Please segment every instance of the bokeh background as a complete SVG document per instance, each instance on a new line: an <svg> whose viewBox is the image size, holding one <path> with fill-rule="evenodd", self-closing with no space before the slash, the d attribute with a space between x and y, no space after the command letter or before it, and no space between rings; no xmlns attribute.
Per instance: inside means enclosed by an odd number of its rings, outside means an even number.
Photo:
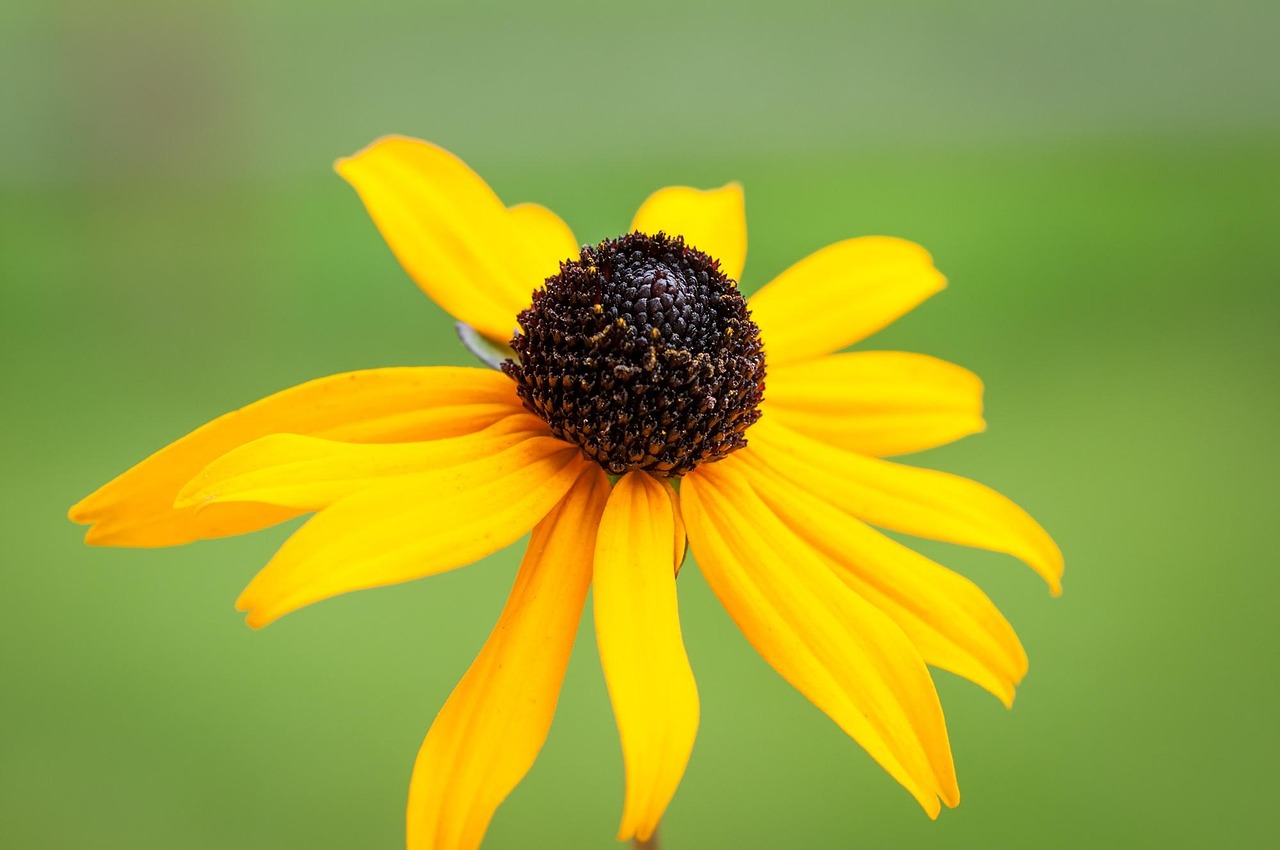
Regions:
<svg viewBox="0 0 1280 850"><path fill-rule="evenodd" d="M695 568L681 576L683 626L704 703L699 745L663 829L666 848L1271 847L1277 752L1276 518L1280 180L1280 5L1272 3L1008 2L389 2L84 2L0 3L0 837L2 848L397 848L411 760L433 716L482 643L506 598L518 551L431 580L329 600L255 634L232 609L233 598L289 530L157 551L87 549L64 513L72 502L159 446L222 412L308 378L366 366L468 363L445 316L408 282L331 161L390 131L430 138L463 155L510 202L537 200L561 212L584 242L618 233L645 194L663 184L745 183L750 224L749 291L804 254L845 236L887 232L924 243L952 287L866 345L928 352L967 365L987 379L990 431L918 459L996 485L1039 517L1067 552L1066 594L1058 600L1011 558L936 545L921 548L981 582L1020 631L1033 662L1012 713L971 685L938 673L966 801L933 824L869 758L767 668L722 613ZM538 764L494 819L487 848L608 847L621 810L622 764L590 627L589 607L553 731Z"/></svg>

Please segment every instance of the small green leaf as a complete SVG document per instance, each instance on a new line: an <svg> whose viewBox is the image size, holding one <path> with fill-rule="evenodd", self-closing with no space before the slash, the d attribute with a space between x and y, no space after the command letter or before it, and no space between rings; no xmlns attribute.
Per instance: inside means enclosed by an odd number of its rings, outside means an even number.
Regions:
<svg viewBox="0 0 1280 850"><path fill-rule="evenodd" d="M466 348L483 363L496 370L500 370L502 363L506 360L517 360L515 353L509 346L496 343L485 337L472 327L464 322L455 322L456 333Z"/></svg>

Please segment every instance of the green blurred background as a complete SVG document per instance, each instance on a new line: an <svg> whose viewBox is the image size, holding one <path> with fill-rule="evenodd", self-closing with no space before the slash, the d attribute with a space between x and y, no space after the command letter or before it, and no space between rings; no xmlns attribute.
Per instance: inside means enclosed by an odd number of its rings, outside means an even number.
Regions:
<svg viewBox="0 0 1280 850"><path fill-rule="evenodd" d="M1067 552L1066 594L1058 600L1012 559L934 544L920 547L982 583L1020 631L1033 662L1012 713L971 685L938 673L966 802L933 824L868 757L766 667L732 626L694 568L681 578L683 624L704 707L698 745L663 830L667 848L1274 846L1277 558L1275 545L1280 186L1280 5L1272 3L667 3L416 3L367 0L319 11L307 2L10 3L0 6L0 637L0 848L388 848L401 846L406 785L420 737L487 635L506 597L518 552L428 580L325 602L254 634L231 602L289 530L158 551L88 549L64 515L69 504L162 444L222 412L308 378L366 366L467 363L446 317L405 278L331 161L390 131L422 136L459 152L510 202L537 200L562 213L584 242L621 232L641 198L662 184L744 182L751 230L748 291L808 252L848 235L888 232L924 243L952 286L869 345L927 352L970 366L987 380L990 431L919 459L993 484L1035 513ZM622 804L621 758L587 616L550 740L536 767L494 819L487 848L609 847Z"/></svg>

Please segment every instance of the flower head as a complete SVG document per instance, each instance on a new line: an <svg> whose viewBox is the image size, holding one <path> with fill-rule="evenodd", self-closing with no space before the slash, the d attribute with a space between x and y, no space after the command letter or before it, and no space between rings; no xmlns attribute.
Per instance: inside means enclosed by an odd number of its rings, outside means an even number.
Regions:
<svg viewBox="0 0 1280 850"><path fill-rule="evenodd" d="M519 328L511 342L516 357L503 364L525 406L545 421L556 436L578 445L587 456L615 475L639 469L663 477L677 477L746 446L745 430L759 419L766 370L759 332L734 281L724 276L716 260L685 244L682 238L636 232L582 250L578 260L564 262L518 317Z"/></svg>
<svg viewBox="0 0 1280 850"><path fill-rule="evenodd" d="M144 460L72 508L71 519L92 525L86 540L101 545L161 546L247 532L313 513L246 588L237 603L255 628L331 595L428 576L470 563L532 532L514 587L492 635L435 720L417 757L407 810L410 850L477 848L496 808L530 768L546 737L588 589L592 589L599 651L621 737L627 782L619 838L649 838L680 782L695 738L700 703L680 632L676 577L688 543L707 582L755 649L906 788L931 818L960 799L945 724L928 665L963 675L1010 705L1027 660L1012 628L974 584L881 533L883 529L1007 553L1025 561L1059 591L1062 557L1046 533L1015 504L976 482L883 459L946 443L982 429L980 381L966 370L923 355L894 352L837 353L904 314L945 285L924 249L896 238L862 237L829 246L788 269L748 300L737 290L747 248L742 189L664 188L645 201L626 234L581 248L558 216L535 204L506 207L475 173L449 152L420 141L390 136L338 164L410 276L469 331L509 354L500 369L425 367L354 371L299 385L215 420Z"/></svg>

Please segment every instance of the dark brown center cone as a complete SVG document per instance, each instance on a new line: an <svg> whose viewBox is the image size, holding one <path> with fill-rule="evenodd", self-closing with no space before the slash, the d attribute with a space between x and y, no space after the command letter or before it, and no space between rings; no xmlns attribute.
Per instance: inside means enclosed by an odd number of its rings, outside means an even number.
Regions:
<svg viewBox="0 0 1280 850"><path fill-rule="evenodd" d="M702 463L718 460L746 445L745 430L759 418L765 378L765 362L758 330L735 283L720 271L718 261L688 245L679 237L634 233L582 248L578 259L565 261L519 316L520 329L510 343L519 360L503 363L503 370L514 379L524 405L547 422L554 434L575 444L612 474L641 469L660 476L681 476Z"/></svg>

